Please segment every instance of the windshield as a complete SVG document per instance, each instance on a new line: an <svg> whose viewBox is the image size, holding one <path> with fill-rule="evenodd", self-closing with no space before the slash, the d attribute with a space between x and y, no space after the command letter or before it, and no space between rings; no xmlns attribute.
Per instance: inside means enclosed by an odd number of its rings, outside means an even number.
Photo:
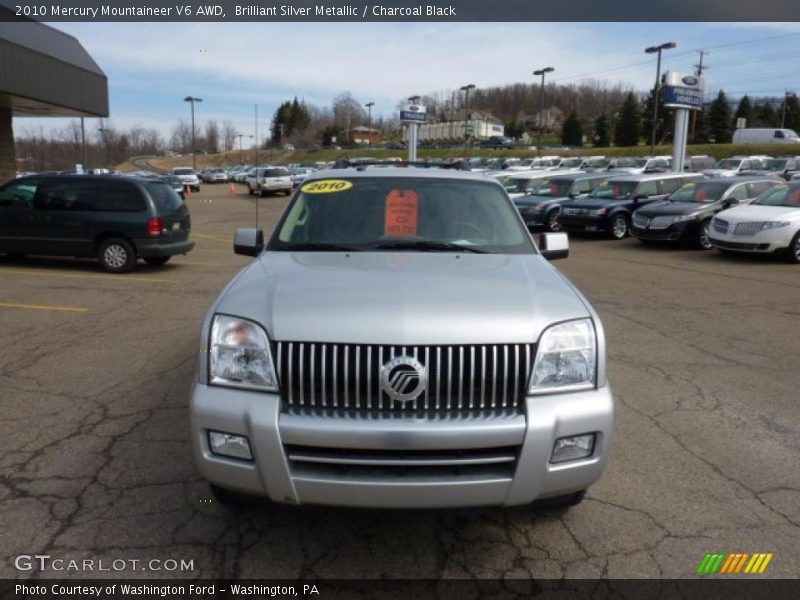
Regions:
<svg viewBox="0 0 800 600"><path fill-rule="evenodd" d="M543 180L537 181L533 189L533 195L540 196L566 196L568 195L573 182L572 180L543 179Z"/></svg>
<svg viewBox="0 0 800 600"><path fill-rule="evenodd" d="M524 193L529 194L541 181L541 179L521 178L508 178L502 182L505 189L508 193Z"/></svg>
<svg viewBox="0 0 800 600"><path fill-rule="evenodd" d="M770 159L765 162L764 167L766 170L773 171L782 171L786 168L787 160Z"/></svg>
<svg viewBox="0 0 800 600"><path fill-rule="evenodd" d="M270 169L265 169L263 175L265 177L286 177L290 176L290 172L286 169L280 168L272 168Z"/></svg>
<svg viewBox="0 0 800 600"><path fill-rule="evenodd" d="M174 169L173 170L173 174L178 175L190 175L194 174L194 173L193 169L189 168L176 168Z"/></svg>
<svg viewBox="0 0 800 600"><path fill-rule="evenodd" d="M570 168L580 167L583 162L583 158L569 158L571 159L566 159L561 162L561 167Z"/></svg>
<svg viewBox="0 0 800 600"><path fill-rule="evenodd" d="M742 161L738 159L724 159L719 161L715 164L713 168L718 169L738 169Z"/></svg>
<svg viewBox="0 0 800 600"><path fill-rule="evenodd" d="M638 185L638 181L623 181L619 182L609 181L605 181L589 195L589 198L614 199L629 199Z"/></svg>
<svg viewBox="0 0 800 600"><path fill-rule="evenodd" d="M784 185L779 185L772 188L758 197L753 203L757 205L772 206L780 206L791 207L800 209L800 185L794 185L790 186Z"/></svg>
<svg viewBox="0 0 800 600"><path fill-rule="evenodd" d="M698 183L688 183L684 185L671 195L668 200L674 202L687 202L708 203L716 201L720 199L725 191L730 187L730 184L725 182L702 182Z"/></svg>
<svg viewBox="0 0 800 600"><path fill-rule="evenodd" d="M514 207L499 187L488 182L404 177L360 177L352 180L339 179L317 180L303 185L290 206L270 242L269 250L337 250L360 251L403 250L426 251L462 251L505 254L532 253L534 249Z"/></svg>

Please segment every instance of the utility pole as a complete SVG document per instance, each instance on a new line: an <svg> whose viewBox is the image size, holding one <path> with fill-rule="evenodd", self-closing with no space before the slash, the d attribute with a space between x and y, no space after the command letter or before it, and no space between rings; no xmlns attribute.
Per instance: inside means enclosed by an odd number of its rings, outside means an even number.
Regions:
<svg viewBox="0 0 800 600"><path fill-rule="evenodd" d="M259 105L255 104L255 160L255 164L258 165L258 152L259 148L258 133L258 106Z"/></svg>
<svg viewBox="0 0 800 600"><path fill-rule="evenodd" d="M81 133L82 155L82 159L84 172L88 172L87 157L87 150L86 145L85 132L84 117L81 117L80 121L81 125Z"/></svg>
<svg viewBox="0 0 800 600"><path fill-rule="evenodd" d="M653 121L651 125L651 136L650 155L653 156L656 139L656 135L658 116L658 109L660 86L661 56L663 50L676 48L675 42L668 42L656 46L652 46L645 49L645 53L650 54L657 53L657 67L654 94Z"/></svg>
<svg viewBox="0 0 800 600"><path fill-rule="evenodd" d="M459 88L465 92L465 102L464 125L464 152L466 156L467 151L469 135L469 94L471 89L475 89L475 84L467 84Z"/></svg>
<svg viewBox="0 0 800 600"><path fill-rule="evenodd" d="M539 122L537 146L537 153L540 158L542 155L542 131L544 127L544 101L545 79L546 74L554 71L554 67L547 67L542 69L536 70L533 73L534 76L541 76L540 93L540 103Z"/></svg>
<svg viewBox="0 0 800 600"><path fill-rule="evenodd" d="M244 164L243 156L242 143L243 133L242 135L241 133L237 135L239 139L240 161Z"/></svg>
<svg viewBox="0 0 800 600"><path fill-rule="evenodd" d="M705 68L704 65L704 56L709 53L703 49L699 51L700 56L698 64L694 65L696 68L695 72L696 76L701 77ZM691 141L693 144L695 140L697 115L699 111L692 111Z"/></svg>

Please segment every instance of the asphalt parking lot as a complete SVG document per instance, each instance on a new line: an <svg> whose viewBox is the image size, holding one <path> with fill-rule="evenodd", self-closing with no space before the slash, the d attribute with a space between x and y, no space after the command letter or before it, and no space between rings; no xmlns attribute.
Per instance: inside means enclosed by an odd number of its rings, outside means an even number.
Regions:
<svg viewBox="0 0 800 600"><path fill-rule="evenodd" d="M93 262L55 259L0 260L0 397L0 519L1 577L29 577L38 573L16 570L13 556L40 553L67 559L192 559L195 570L182 572L117 572L132 575L180 577L326 578L347 577L437 578L691 577L706 552L774 552L774 557L763 577L796 577L800 571L800 368L800 268L773 259L738 259L677 248L646 248L635 242L573 237L571 258L556 264L588 295L603 318L609 342L609 377L617 399L616 439L609 470L581 505L566 512L523 509L445 512L375 512L267 505L234 513L216 504L192 465L187 409L202 316L216 293L248 259L232 254L233 229L254 224L254 199L242 194L231 196L227 186L205 186L189 199L196 250L161 267L140 266L132 275L105 275ZM269 232L287 201L283 195L260 200L259 223Z"/></svg>

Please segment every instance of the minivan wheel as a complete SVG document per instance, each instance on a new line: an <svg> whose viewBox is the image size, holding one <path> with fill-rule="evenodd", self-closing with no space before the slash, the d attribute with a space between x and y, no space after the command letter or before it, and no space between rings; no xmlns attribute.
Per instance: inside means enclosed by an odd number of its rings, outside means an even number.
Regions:
<svg viewBox="0 0 800 600"><path fill-rule="evenodd" d="M211 491L216 501L225 507L234 509L248 507L256 505L258 500L256 497L234 491L218 486L214 484L210 484Z"/></svg>
<svg viewBox="0 0 800 600"><path fill-rule="evenodd" d="M709 239L709 231L711 219L707 219L702 223L700 224L695 242L696 248L704 250L709 250L713 247Z"/></svg>
<svg viewBox="0 0 800 600"><path fill-rule="evenodd" d="M629 227L627 218L623 215L619 215L613 219L611 226L611 236L615 239L622 239L627 236L629 231Z"/></svg>
<svg viewBox="0 0 800 600"><path fill-rule="evenodd" d="M790 262L796 264L800 264L800 231L797 232L793 238L789 246L788 253L788 258Z"/></svg>
<svg viewBox="0 0 800 600"><path fill-rule="evenodd" d="M560 208L554 208L547 216L547 229L553 232L560 231L562 228L559 220L560 212Z"/></svg>
<svg viewBox="0 0 800 600"><path fill-rule="evenodd" d="M155 266L160 266L166 264L170 260L171 256L163 256L159 257L147 257L143 259L148 265Z"/></svg>
<svg viewBox="0 0 800 600"><path fill-rule="evenodd" d="M114 273L124 273L133 270L136 260L136 256L133 248L131 244L125 240L120 238L112 238L102 242L98 250L98 258L102 267L107 271Z"/></svg>
<svg viewBox="0 0 800 600"><path fill-rule="evenodd" d="M533 508L538 509L543 509L560 508L565 509L580 504L586 496L586 490L580 490L580 491L560 496L535 500L532 504Z"/></svg>

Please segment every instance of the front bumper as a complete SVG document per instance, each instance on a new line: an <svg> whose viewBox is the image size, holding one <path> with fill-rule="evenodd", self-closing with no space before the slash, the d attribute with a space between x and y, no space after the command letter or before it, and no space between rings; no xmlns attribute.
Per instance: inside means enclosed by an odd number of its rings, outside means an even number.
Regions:
<svg viewBox="0 0 800 600"><path fill-rule="evenodd" d="M208 480L222 487L267 498L280 503L386 508L427 508L522 505L540 498L559 496L584 489L599 479L606 466L612 442L613 400L610 388L527 398L523 412L443 417L413 415L378 418L373 415L282 412L280 398L276 395L211 386L195 383L190 408L193 449L198 469ZM340 453L395 453L399 457L415 454L484 452L498 448L515 448L514 465L453 474L446 469L427 475L401 469L387 474L386 469L332 469L295 460L294 448L324 451L335 458ZM248 437L254 458L251 462L212 455L208 442L209 429ZM589 457L556 465L549 462L555 439L589 433L596 434L594 449Z"/></svg>
<svg viewBox="0 0 800 600"><path fill-rule="evenodd" d="M608 233L609 229L609 222L605 216L599 216L595 217L589 216L585 216L565 215L562 210L559 220L564 229L575 231L598 232Z"/></svg>
<svg viewBox="0 0 800 600"><path fill-rule="evenodd" d="M716 247L727 250L756 253L779 253L787 250L797 229L790 227L784 228L762 231L750 236L734 235L730 233L724 234L712 229L709 233L709 241Z"/></svg>
<svg viewBox="0 0 800 600"><path fill-rule="evenodd" d="M649 228L643 228L632 225L630 230L632 235L639 238L647 240L676 241L681 239L691 231L695 230L696 226L689 221L685 221L672 224L665 228L655 229Z"/></svg>

